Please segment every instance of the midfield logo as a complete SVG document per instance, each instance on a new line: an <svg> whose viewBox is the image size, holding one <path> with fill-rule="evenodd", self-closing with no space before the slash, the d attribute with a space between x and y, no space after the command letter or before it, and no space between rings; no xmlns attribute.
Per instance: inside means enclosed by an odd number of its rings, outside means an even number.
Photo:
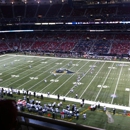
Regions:
<svg viewBox="0 0 130 130"><path fill-rule="evenodd" d="M75 73L65 68L60 68L51 73L56 74L70 74Z"/></svg>

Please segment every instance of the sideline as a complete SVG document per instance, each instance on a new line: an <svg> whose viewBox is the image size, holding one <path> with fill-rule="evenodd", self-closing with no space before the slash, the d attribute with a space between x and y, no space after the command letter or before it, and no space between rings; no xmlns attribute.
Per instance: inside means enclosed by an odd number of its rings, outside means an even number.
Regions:
<svg viewBox="0 0 130 130"><path fill-rule="evenodd" d="M8 55L11 56L9 55L13 56L17 56L28 57L32 57L45 58L51 58L55 59L53 58L58 59L62 59L71 60L75 60L88 61L95 61L104 62L108 62L121 63L126 63L130 64L130 61L119 61L109 60L111 61L107 60L103 60L99 59L101 60L97 59L96 60L90 59L84 59L78 58L80 59L76 58L66 58L58 57L54 57L40 56L26 55L20 55L16 54L18 55L14 54L6 54L4 55Z"/></svg>
<svg viewBox="0 0 130 130"><path fill-rule="evenodd" d="M130 111L130 107L126 106L122 106L114 104L104 103L102 102L98 102L99 103L100 103L100 106L104 107L102 106L106 106L108 108L116 108L117 109ZM62 100L66 99L64 100L69 101L80 103L82 102L82 99L78 99L69 97L60 96L60 98L58 99ZM57 95L51 95L51 93L48 97L48 94L42 93L40 93L36 92L36 95L39 96L43 95L43 97L46 97L56 99L58 98ZM94 101L86 100L83 102L86 104L93 105L91 104L95 104L98 103ZM13 90L15 93L19 91L20 91L21 95L22 94L27 90L23 90L13 89ZM0 87L0 91L2 88L6 90L6 91L11 90L11 89L3 87ZM34 93L35 92L29 91L29 92L32 96Z"/></svg>

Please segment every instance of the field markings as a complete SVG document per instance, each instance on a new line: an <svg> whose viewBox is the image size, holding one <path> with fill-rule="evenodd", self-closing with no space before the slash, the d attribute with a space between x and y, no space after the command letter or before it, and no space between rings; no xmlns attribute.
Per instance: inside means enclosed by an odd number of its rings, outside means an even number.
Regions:
<svg viewBox="0 0 130 130"><path fill-rule="evenodd" d="M5 55L0 55L0 57L3 57L7 55Z"/></svg>
<svg viewBox="0 0 130 130"><path fill-rule="evenodd" d="M10 60L11 58L14 58L14 57L10 57L9 58L8 57L4 59L0 59L1 64L0 65L2 65L2 67L5 67L3 66L5 63L2 62L1 61L4 61L9 59ZM6 62L7 63L7 62Z"/></svg>
<svg viewBox="0 0 130 130"><path fill-rule="evenodd" d="M52 82L50 83L45 87L38 92L40 92L47 88L51 83L52 85ZM55 79L58 79L63 75L65 74L61 74L60 76ZM74 68L74 66L73 66L69 69ZM61 68L65 68L63 67L67 65L65 65ZM80 62L82 61L78 61L78 63ZM73 76L75 74L74 72Z"/></svg>
<svg viewBox="0 0 130 130"><path fill-rule="evenodd" d="M84 91L80 96L79 98L81 98L86 91L93 81L97 76L101 69L102 69L106 62L105 61L99 70L95 75L94 77L88 85Z"/></svg>
<svg viewBox="0 0 130 130"><path fill-rule="evenodd" d="M36 72L35 70L35 72L33 71L34 72L27 74L29 75L23 76L24 77L17 79L19 80L14 80L16 81L12 82L8 85L5 86L8 86L19 81L28 76ZM20 72L19 75L26 72L27 71L31 70L29 69L25 71L24 70L21 74ZM7 80L11 79L9 78L6 80L5 80L7 83ZM40 65L39 63L37 66L34 67L36 67ZM45 67L44 65L43 69ZM42 68L38 69L39 70ZM52 62L53 62L53 61L52 60ZM11 78L12 80L12 77ZM3 82L2 81L2 83L3 83Z"/></svg>
<svg viewBox="0 0 130 130"><path fill-rule="evenodd" d="M120 78L122 72L123 66L121 66L120 72L117 80L115 89L113 95L115 95L118 85ZM112 98L111 104L113 104L114 96Z"/></svg>
<svg viewBox="0 0 130 130"><path fill-rule="evenodd" d="M108 62L121 63L125 63L130 64L130 62L128 61L122 61L124 62L120 61L116 61L110 60L111 61L107 60L105 60L99 59L101 60L97 59L96 60L92 59L80 59L76 58L78 59L74 58L65 58L59 57L55 57L51 56L53 57L43 56L45 57L41 56L37 56L29 55L31 56L21 55L16 55L20 57L20 56L25 57L32 57L43 58L47 58L60 59L73 60L77 61L75 60L87 61L94 61L103 63L106 62L107 63ZM9 55L13 56L17 56L13 54L5 54L11 56Z"/></svg>
<svg viewBox="0 0 130 130"><path fill-rule="evenodd" d="M0 59L0 61L4 61L11 58L15 58L11 56L8 58L9 57L2 59ZM2 57L1 55L0 57Z"/></svg>
<svg viewBox="0 0 130 130"><path fill-rule="evenodd" d="M8 70L9 70L13 71L7 74L2 76L2 78L5 77L6 77L6 76L18 71L19 70L20 70L24 68L26 68L26 66L25 67L18 69L15 68L25 65L24 64L26 65L27 64L25 63L23 64L21 65L22 64L15 66L14 65L12 69L7 69L7 66L6 69L3 73L8 72ZM32 63L31 65L35 64L36 63ZM3 81L8 81L6 80L5 80ZM14 70L15 70L15 71L14 72ZM3 82L2 81L2 83L3 83Z"/></svg>
<svg viewBox="0 0 130 130"><path fill-rule="evenodd" d="M103 87L103 86L108 78L109 75L112 69L109 69L109 72L108 72L106 77L105 78L104 82L103 82L99 91L94 101L96 101ZM114 62L112 65L113 68L114 64Z"/></svg>
<svg viewBox="0 0 130 130"><path fill-rule="evenodd" d="M8 75L9 75L21 69L20 67L20 69L16 69L16 71L13 71L6 75L2 75L4 76L2 78L7 76ZM12 77L8 78L7 80L5 80L2 82L1 83L7 82L9 80L13 78ZM28 69L26 70L21 73L19 73L19 75L27 71L30 71L30 69ZM24 66L22 69L25 68ZM11 69L12 70L15 68ZM33 64L35 64L34 62ZM19 66L21 66L20 64ZM23 67L23 64L22 65ZM31 63L31 65L32 65L32 64ZM17 65L17 67L18 67L18 66ZM35 67L36 67L36 66L35 65ZM6 72L6 71L5 70L5 72Z"/></svg>
<svg viewBox="0 0 130 130"><path fill-rule="evenodd" d="M129 102L128 106L130 107L130 89L129 92Z"/></svg>
<svg viewBox="0 0 130 130"><path fill-rule="evenodd" d="M86 74L90 72L91 68L89 68L87 72L86 71L85 75L80 78L81 81L86 75ZM70 89L65 95L66 96L70 93ZM71 88L71 89L75 88L75 85ZM88 75L88 77L94 77L89 75ZM96 63L95 61L94 66Z"/></svg>
<svg viewBox="0 0 130 130"><path fill-rule="evenodd" d="M47 76L47 77L42 80L38 82L28 89L29 90L33 88L37 85L44 81L46 79L50 77L51 75L52 77L52 72L51 74ZM52 83L54 82L51 82L51 83L47 85L47 86L42 89L42 90L47 87ZM54 68L54 67L59 65L55 64L55 66L51 67L51 69ZM67 61L65 60L63 61L61 62L63 63L65 61ZM45 73L42 73L39 75L43 74ZM50 69L46 70L49 71ZM57 77L55 80L58 79ZM41 91L40 89L39 93ZM66 66L65 64L64 66ZM59 77L60 77L60 76L59 75Z"/></svg>
<svg viewBox="0 0 130 130"><path fill-rule="evenodd" d="M52 67L42 73L41 73L35 77L38 77L43 74L45 73L56 66L58 65L56 65ZM29 90L33 88L44 80L45 79L41 80L28 89ZM19 88L24 85L33 80L31 79L29 80L23 84L18 87ZM46 78L50 77L52 74L51 74L46 77ZM48 66L48 65L47 64L47 66ZM45 65L45 67L46 67L46 66ZM35 72L36 72L36 71L35 70Z"/></svg>
<svg viewBox="0 0 130 130"><path fill-rule="evenodd" d="M74 73L75 74L71 74L73 75L71 76L64 82L54 91L51 93L53 94L60 88L69 80L72 78L70 77L74 77L72 76L76 74ZM77 72L83 68L88 62L85 63L85 64L76 71Z"/></svg>
<svg viewBox="0 0 130 130"><path fill-rule="evenodd" d="M45 66L45 65L42 67L37 70L38 71L34 71L28 75L25 76L20 79L20 80L24 78L29 76L31 74L35 73L40 70L41 70L41 68L46 68L44 67L49 66L47 65ZM29 79L29 80L18 86L17 89L31 81L33 80L31 79ZM54 67L56 66L54 66L50 68L42 73L38 74L40 75L34 76L37 77L43 74L47 71L53 68ZM52 62L53 65L54 61L53 61L50 63L48 64L51 64ZM55 63L57 61L56 59ZM37 66L39 66L38 64ZM28 88L28 90L29 90L29 89Z"/></svg>

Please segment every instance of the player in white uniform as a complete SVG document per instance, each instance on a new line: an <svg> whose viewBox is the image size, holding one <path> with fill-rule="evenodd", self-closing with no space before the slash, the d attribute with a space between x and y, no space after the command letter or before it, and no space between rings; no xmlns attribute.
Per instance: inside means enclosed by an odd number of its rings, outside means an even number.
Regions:
<svg viewBox="0 0 130 130"><path fill-rule="evenodd" d="M32 67L30 64L29 66L30 70Z"/></svg>

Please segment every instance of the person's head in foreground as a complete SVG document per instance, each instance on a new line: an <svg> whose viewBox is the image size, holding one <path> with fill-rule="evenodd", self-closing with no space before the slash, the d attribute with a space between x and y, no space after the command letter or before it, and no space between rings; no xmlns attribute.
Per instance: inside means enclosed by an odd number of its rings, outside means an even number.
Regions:
<svg viewBox="0 0 130 130"><path fill-rule="evenodd" d="M17 113L16 102L13 100L0 100L0 129L3 130L14 130L16 123Z"/></svg>

